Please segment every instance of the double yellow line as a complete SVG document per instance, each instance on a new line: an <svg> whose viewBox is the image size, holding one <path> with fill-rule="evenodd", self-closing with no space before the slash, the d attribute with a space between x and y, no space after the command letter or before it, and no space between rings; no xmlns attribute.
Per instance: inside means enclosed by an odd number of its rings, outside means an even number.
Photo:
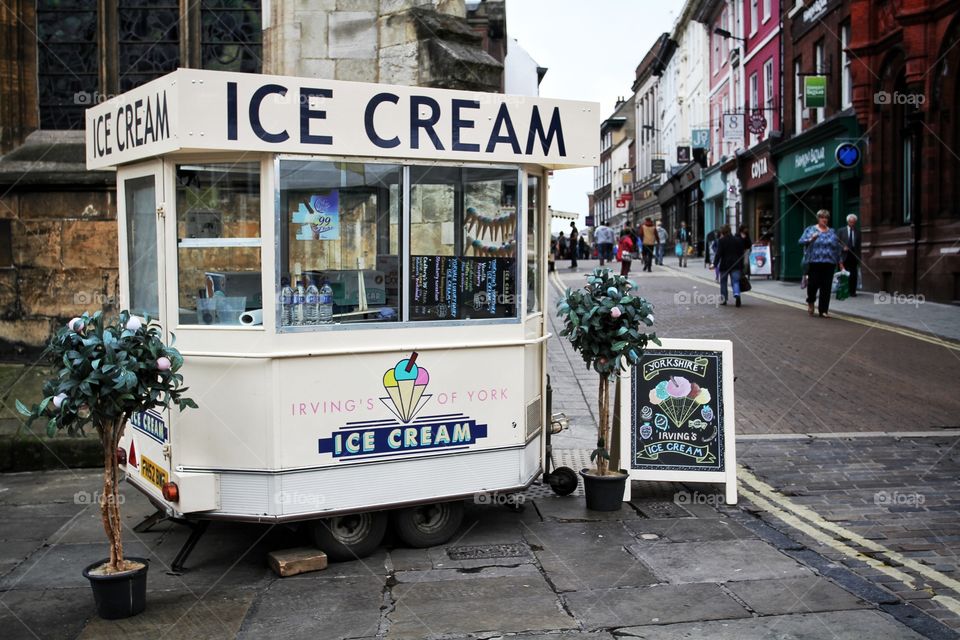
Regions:
<svg viewBox="0 0 960 640"><path fill-rule="evenodd" d="M811 509L794 503L741 466L737 468L741 494L759 507L791 527L802 532L819 543L847 556L861 561L915 590L925 591L933 595L932 599L960 616L960 603L955 596L939 594L935 586L928 584L918 585L914 577L895 567L902 566L913 571L932 583L936 583L960 596L960 582L913 559L905 556L838 524L827 521ZM884 557L887 561L863 554L849 545L846 541L860 546L875 554Z"/></svg>

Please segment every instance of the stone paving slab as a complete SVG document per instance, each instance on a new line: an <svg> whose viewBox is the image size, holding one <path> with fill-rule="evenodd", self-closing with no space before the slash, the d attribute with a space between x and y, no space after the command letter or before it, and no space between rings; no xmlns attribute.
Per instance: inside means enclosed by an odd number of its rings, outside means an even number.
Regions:
<svg viewBox="0 0 960 640"><path fill-rule="evenodd" d="M834 640L924 640L922 636L904 627L889 617L875 611L845 611L837 612L776 616L709 622L699 622L661 626L650 626L619 629L618 633L625 638L640 638L648 640L672 640L708 638L712 640L820 640L827 638Z"/></svg>
<svg viewBox="0 0 960 640"><path fill-rule="evenodd" d="M140 615L124 620L108 621L93 617L77 640L155 640L159 638L202 638L214 640L231 640L237 636L240 626L255 595L249 591L195 594L179 592L156 592L150 591L148 608Z"/></svg>
<svg viewBox="0 0 960 640"><path fill-rule="evenodd" d="M654 584L663 581L642 562L627 552L625 548L636 541L620 522L608 523L543 523L526 528L525 538L535 550L537 558L555 589L560 592L617 586Z"/></svg>
<svg viewBox="0 0 960 640"><path fill-rule="evenodd" d="M93 612L94 602L89 586L85 584L82 589L22 589L0 592L0 635L6 640L59 640L76 638Z"/></svg>
<svg viewBox="0 0 960 640"><path fill-rule="evenodd" d="M832 611L848 609L869 608L871 605L823 578L811 576L799 578L785 578L777 580L775 586L766 580L730 582L725 586L752 610L762 615Z"/></svg>
<svg viewBox="0 0 960 640"><path fill-rule="evenodd" d="M655 542L659 540L665 540L671 542L700 542L726 540L755 539L756 535L740 525L727 519L666 518L668 519L642 519L634 521L626 521L624 525L638 536L651 535L658 537L649 539L640 538L646 542Z"/></svg>
<svg viewBox="0 0 960 640"><path fill-rule="evenodd" d="M284 579L273 582L251 607L237 638L254 640L267 637L286 638L336 638L376 636L380 621L380 611L383 600L384 580L375 576L359 576L338 578L310 577L306 574L298 579Z"/></svg>
<svg viewBox="0 0 960 640"><path fill-rule="evenodd" d="M670 543L653 543L643 542L631 545L629 550L654 571L657 575L674 584L709 582L723 582L743 580L767 580L811 575L810 570L760 540L726 540L722 541Z"/></svg>
<svg viewBox="0 0 960 640"><path fill-rule="evenodd" d="M708 620L749 617L750 613L716 584L659 585L646 587L628 587L616 589L600 589L581 591L563 595L571 612L589 629L611 628L702 620Z"/></svg>
<svg viewBox="0 0 960 640"><path fill-rule="evenodd" d="M387 615L389 622L386 638L399 640L432 638L445 634L463 634L487 631L516 632L531 630L577 629L576 621L560 608L557 597L540 576L448 581L412 584L401 590L395 590L393 610Z"/></svg>

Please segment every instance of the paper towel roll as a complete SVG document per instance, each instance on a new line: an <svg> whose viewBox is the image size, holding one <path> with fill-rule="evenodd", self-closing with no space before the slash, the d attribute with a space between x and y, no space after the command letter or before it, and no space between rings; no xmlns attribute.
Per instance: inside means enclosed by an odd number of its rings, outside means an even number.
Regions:
<svg viewBox="0 0 960 640"><path fill-rule="evenodd" d="M240 315L239 320L241 325L249 326L262 325L263 319L263 313L262 309L258 309L254 310L248 311Z"/></svg>

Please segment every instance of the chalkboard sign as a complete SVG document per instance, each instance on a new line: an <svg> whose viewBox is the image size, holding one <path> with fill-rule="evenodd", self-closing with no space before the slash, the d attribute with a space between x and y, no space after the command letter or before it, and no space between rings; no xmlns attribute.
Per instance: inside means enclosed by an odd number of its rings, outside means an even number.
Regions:
<svg viewBox="0 0 960 640"><path fill-rule="evenodd" d="M736 503L732 343L727 341L664 339L662 347L649 349L625 377L630 392L621 394L621 466L633 479L670 481L723 482L727 486L727 503Z"/></svg>
<svg viewBox="0 0 960 640"><path fill-rule="evenodd" d="M411 256L410 309L411 320L436 320L510 318L516 317L519 299L515 282L516 274L516 262L515 258L493 257Z"/></svg>
<svg viewBox="0 0 960 640"><path fill-rule="evenodd" d="M631 467L636 469L651 468L678 470L710 470L719 471L723 469L723 451L720 445L723 441L723 405L720 352L658 350L646 353L634 369L632 392Z"/></svg>

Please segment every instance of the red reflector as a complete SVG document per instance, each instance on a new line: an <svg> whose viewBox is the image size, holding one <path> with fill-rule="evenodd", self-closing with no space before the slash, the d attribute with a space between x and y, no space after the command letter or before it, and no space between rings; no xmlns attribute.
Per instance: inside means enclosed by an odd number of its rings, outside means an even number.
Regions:
<svg viewBox="0 0 960 640"><path fill-rule="evenodd" d="M130 445L130 449L128 459L129 464L134 467L138 467L138 462L137 458L135 445L135 441L131 440Z"/></svg>
<svg viewBox="0 0 960 640"><path fill-rule="evenodd" d="M179 502L179 493L177 484L173 482L166 482L162 487L162 494L165 499L171 502Z"/></svg>
<svg viewBox="0 0 960 640"><path fill-rule="evenodd" d="M127 456L126 452L123 448L117 447L116 454L117 464L124 467L127 463Z"/></svg>

